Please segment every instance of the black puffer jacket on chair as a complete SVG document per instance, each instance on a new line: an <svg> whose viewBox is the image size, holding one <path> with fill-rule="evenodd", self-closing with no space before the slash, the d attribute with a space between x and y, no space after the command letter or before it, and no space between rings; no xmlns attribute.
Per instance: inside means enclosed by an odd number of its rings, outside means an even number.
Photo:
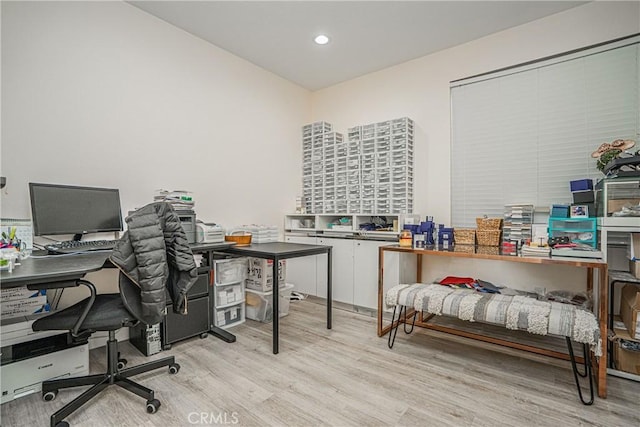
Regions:
<svg viewBox="0 0 640 427"><path fill-rule="evenodd" d="M187 301L186 294L197 279L197 268L185 233L178 216L169 203L157 202L145 206L126 218L127 230L117 243L110 258L111 262L141 289L142 311L142 320L147 324L156 324L162 320L166 303L166 290L168 290L172 300L174 313L187 314Z"/></svg>

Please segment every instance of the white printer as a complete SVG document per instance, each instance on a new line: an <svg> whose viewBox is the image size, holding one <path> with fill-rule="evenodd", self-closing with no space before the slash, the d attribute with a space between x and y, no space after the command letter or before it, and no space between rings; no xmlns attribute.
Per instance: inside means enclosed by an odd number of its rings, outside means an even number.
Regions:
<svg viewBox="0 0 640 427"><path fill-rule="evenodd" d="M196 243L221 243L225 241L225 236L224 229L220 225L213 223L205 223L199 220L198 220L196 224Z"/></svg>
<svg viewBox="0 0 640 427"><path fill-rule="evenodd" d="M68 333L63 333L56 331L33 332L31 326L35 320L23 317L2 322L2 341L0 373L2 380L1 387L2 393L0 403L4 403L29 394L42 391L42 382L46 380L87 375L89 374L89 347L87 343L77 345L69 343Z"/></svg>

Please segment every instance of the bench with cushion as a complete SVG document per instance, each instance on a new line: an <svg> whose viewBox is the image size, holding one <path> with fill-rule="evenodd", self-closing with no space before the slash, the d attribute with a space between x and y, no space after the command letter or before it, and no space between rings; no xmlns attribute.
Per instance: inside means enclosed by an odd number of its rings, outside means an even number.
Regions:
<svg viewBox="0 0 640 427"><path fill-rule="evenodd" d="M392 327L388 342L389 348L393 347L401 319L405 319L404 331L411 334L413 327L408 331L406 322L407 308L414 309L413 322L417 313L451 316L465 321L487 323L500 326L512 330L519 330L538 335L551 335L565 337L569 352L573 372L580 399L586 405L592 404L594 399L593 376L589 354L590 347L596 356L602 355L602 346L598 321L593 313L574 305L550 301L541 301L531 297L485 293L481 293L471 289L452 288L438 284L401 284L392 288L384 295L387 308L393 307ZM578 371L572 345L572 340L583 345L584 363L584 373ZM578 377L588 377L590 392L590 401L584 401Z"/></svg>

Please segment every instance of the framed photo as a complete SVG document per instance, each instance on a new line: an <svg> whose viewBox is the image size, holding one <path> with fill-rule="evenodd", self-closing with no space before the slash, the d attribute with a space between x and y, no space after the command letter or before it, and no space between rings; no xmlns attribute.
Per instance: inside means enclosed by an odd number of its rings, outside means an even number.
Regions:
<svg viewBox="0 0 640 427"><path fill-rule="evenodd" d="M587 218L589 215L588 210L588 206L584 205L572 205L571 208L570 213L570 217L573 218Z"/></svg>

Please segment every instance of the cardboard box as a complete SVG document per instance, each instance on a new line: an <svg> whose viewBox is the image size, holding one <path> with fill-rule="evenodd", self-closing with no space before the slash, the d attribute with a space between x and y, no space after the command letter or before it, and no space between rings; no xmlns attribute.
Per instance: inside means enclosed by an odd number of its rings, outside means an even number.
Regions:
<svg viewBox="0 0 640 427"><path fill-rule="evenodd" d="M0 303L0 311L3 319L7 319L25 316L38 313L47 312L51 309L47 303L47 297L43 295L32 297L14 301L8 301Z"/></svg>
<svg viewBox="0 0 640 427"><path fill-rule="evenodd" d="M627 253L627 257L631 260L640 260L640 233L630 233L630 242Z"/></svg>
<svg viewBox="0 0 640 427"><path fill-rule="evenodd" d="M246 288L264 292L272 291L273 285L273 261L259 258L248 258L248 273L246 281ZM280 260L278 268L278 278L279 284L284 284L286 281L286 260Z"/></svg>
<svg viewBox="0 0 640 427"><path fill-rule="evenodd" d="M35 297L42 296L46 295L46 290L30 290L25 286L22 287L8 288L1 289L0 294L0 301L4 303L4 302L20 300Z"/></svg>
<svg viewBox="0 0 640 427"><path fill-rule="evenodd" d="M9 301L2 301L0 304L0 310L3 314L14 310L29 307L41 307L47 303L47 298L44 294L39 296L35 296L31 298L25 298L17 300Z"/></svg>
<svg viewBox="0 0 640 427"><path fill-rule="evenodd" d="M628 350L629 344L633 344L637 347L636 343L640 343L639 341L631 339L627 330L626 329L614 328L615 336L613 341L611 344L613 347L613 360L615 368L622 371L640 375L640 351Z"/></svg>
<svg viewBox="0 0 640 427"><path fill-rule="evenodd" d="M640 260L635 261L631 260L629 260L629 268L630 274L634 276L639 279L640 279Z"/></svg>
<svg viewBox="0 0 640 427"><path fill-rule="evenodd" d="M640 316L637 315L640 311L640 286L630 284L626 284L622 289L620 307L620 316L628 331L631 338L634 339L640 339Z"/></svg>
<svg viewBox="0 0 640 427"><path fill-rule="evenodd" d="M621 211L623 206L628 205L632 206L636 206L640 203L640 199L612 199L608 200L607 207L607 212L609 217L612 213Z"/></svg>

